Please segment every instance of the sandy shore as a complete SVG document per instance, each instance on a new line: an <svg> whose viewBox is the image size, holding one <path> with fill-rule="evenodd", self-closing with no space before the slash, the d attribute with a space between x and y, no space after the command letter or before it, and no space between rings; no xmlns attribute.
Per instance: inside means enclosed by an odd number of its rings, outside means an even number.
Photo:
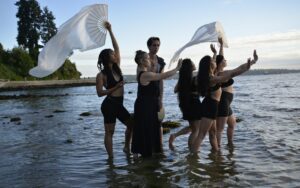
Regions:
<svg viewBox="0 0 300 188"><path fill-rule="evenodd" d="M55 80L35 81L0 81L0 91L15 90L20 90L36 88L48 88L63 87L80 86L95 85L95 78L89 78L89 79L69 80Z"/></svg>

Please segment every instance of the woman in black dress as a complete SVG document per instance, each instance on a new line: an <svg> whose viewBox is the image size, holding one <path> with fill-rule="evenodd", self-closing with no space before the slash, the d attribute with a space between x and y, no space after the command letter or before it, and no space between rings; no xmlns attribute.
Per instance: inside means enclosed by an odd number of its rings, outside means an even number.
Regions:
<svg viewBox="0 0 300 188"><path fill-rule="evenodd" d="M135 102L134 109L134 119L135 123L133 128L132 147L132 152L135 158L140 154L144 157L148 157L152 156L152 152L157 153L161 152L160 141L160 129L158 117L159 105L159 85L154 81L165 79L175 74L180 68L181 64L181 60L180 59L177 66L175 69L162 73L155 73L151 72L150 56L145 52L140 50L136 52L135 61L138 65L137 73L138 89L137 98Z"/></svg>

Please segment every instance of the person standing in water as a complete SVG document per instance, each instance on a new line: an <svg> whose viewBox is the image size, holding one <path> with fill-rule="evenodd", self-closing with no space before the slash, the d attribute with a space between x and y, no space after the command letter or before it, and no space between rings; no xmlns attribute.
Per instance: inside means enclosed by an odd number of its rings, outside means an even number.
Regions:
<svg viewBox="0 0 300 188"><path fill-rule="evenodd" d="M177 136L189 133L191 131L188 141L188 146L191 151L192 142L194 142L198 134L198 127L200 123L201 117L201 104L197 87L197 77L193 75L193 71L196 70L194 63L189 59L184 59L181 67L179 71L179 78L174 90L175 93L178 93L179 106L183 116L182 119L189 121L189 126L184 128L179 131L175 133L170 135L169 140L169 147L172 151L174 149L173 142Z"/></svg>
<svg viewBox="0 0 300 188"><path fill-rule="evenodd" d="M133 128L132 147L131 149L135 159L140 153L144 157L148 157L152 156L152 153L158 153L162 152L161 148L160 137L160 124L158 119L159 99L159 87L157 81L167 78L174 75L180 68L181 64L181 60L180 59L177 66L175 69L162 73L153 73L151 68L151 64L149 54L143 51L138 50L135 57L135 61L138 65L137 71L137 75L138 89L137 98L134 105L134 121L135 123Z"/></svg>
<svg viewBox="0 0 300 188"><path fill-rule="evenodd" d="M207 55L202 58L199 63L199 69L197 77L198 90L200 94L204 98L202 102L202 117L200 123L198 134L196 141L193 143L192 150L193 153L197 152L203 140L208 132L215 122L217 115L219 102L221 98L222 90L220 85L226 82L230 79L243 73L250 69L251 66L257 62L258 58L255 49L253 55L253 59L248 58L247 63L242 64L242 65L235 69L225 72L221 75L216 75L216 57L217 53L213 45L210 46L214 54L213 57ZM211 135L211 142L213 149L217 151L219 149L217 141L216 135Z"/></svg>
<svg viewBox="0 0 300 188"><path fill-rule="evenodd" d="M210 140L212 140L211 136L215 135L216 133L218 145L220 148L221 144L221 139L225 124L228 123L227 132L228 145L233 145L233 139L234 129L236 124L236 120L230 105L231 105L233 98L233 91L234 93L233 85L234 81L232 78L221 84L222 92L221 97L218 108L218 114L216 120L216 126L213 126L210 130ZM223 42L222 38L219 38L220 47L219 54L216 58L217 71L217 75L221 75L227 72L223 69L227 66L227 62L224 57Z"/></svg>
<svg viewBox="0 0 300 188"><path fill-rule="evenodd" d="M165 60L157 55L160 45L160 39L157 37L150 37L147 42L147 46L149 51L149 55L151 64L151 71L155 73L162 73L164 72L164 68L166 64L164 61ZM162 113L164 113L163 106L163 96L164 88L163 80L159 80L155 83L159 85L159 107L158 111ZM163 120L160 120L160 138L161 150L163 147L163 130L161 126L161 121Z"/></svg>
<svg viewBox="0 0 300 188"><path fill-rule="evenodd" d="M112 31L111 24L106 21L105 26L109 33L111 37L111 39L114 50L110 49L105 49L100 52L97 65L100 72L96 75L96 87L97 93L99 97L106 96L102 103L101 108L102 113L104 118L104 125L105 131L104 144L109 157L109 158L113 158L113 140L112 138L114 133L116 121L117 117L126 127L125 136L125 145L123 151L126 152L130 152L130 144L132 132L131 120L130 114L123 105L124 87L124 82L122 72L120 68L120 52L118 44Z"/></svg>

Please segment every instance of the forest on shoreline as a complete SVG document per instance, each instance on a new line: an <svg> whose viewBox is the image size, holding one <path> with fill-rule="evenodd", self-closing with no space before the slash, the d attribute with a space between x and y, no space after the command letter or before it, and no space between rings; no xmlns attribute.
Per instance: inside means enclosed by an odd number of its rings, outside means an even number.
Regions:
<svg viewBox="0 0 300 188"><path fill-rule="evenodd" d="M55 18L52 12L46 6L42 9L36 0L20 0L15 3L18 9L16 15L17 19L18 31L16 38L18 46L11 49L5 49L3 45L0 42L0 80L9 80L13 81L28 80L55 80L76 79L80 79L81 73L77 69L75 63L72 63L68 58L64 63L62 67L52 74L42 79L36 78L29 75L29 70L38 65L38 56L40 51L44 46L57 32L57 28L54 22Z"/></svg>

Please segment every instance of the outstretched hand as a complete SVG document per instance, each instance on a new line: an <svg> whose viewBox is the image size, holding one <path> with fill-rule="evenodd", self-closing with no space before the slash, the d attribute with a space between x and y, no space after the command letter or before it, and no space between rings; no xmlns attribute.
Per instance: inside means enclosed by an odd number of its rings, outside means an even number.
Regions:
<svg viewBox="0 0 300 188"><path fill-rule="evenodd" d="M258 60L258 56L256 50L254 50L253 55L254 60L257 61Z"/></svg>
<svg viewBox="0 0 300 188"><path fill-rule="evenodd" d="M255 49L253 53L253 58L250 63L251 66L256 63L258 59L258 56Z"/></svg>
<svg viewBox="0 0 300 188"><path fill-rule="evenodd" d="M217 52L214 45L212 44L210 46L211 50L215 55Z"/></svg>

